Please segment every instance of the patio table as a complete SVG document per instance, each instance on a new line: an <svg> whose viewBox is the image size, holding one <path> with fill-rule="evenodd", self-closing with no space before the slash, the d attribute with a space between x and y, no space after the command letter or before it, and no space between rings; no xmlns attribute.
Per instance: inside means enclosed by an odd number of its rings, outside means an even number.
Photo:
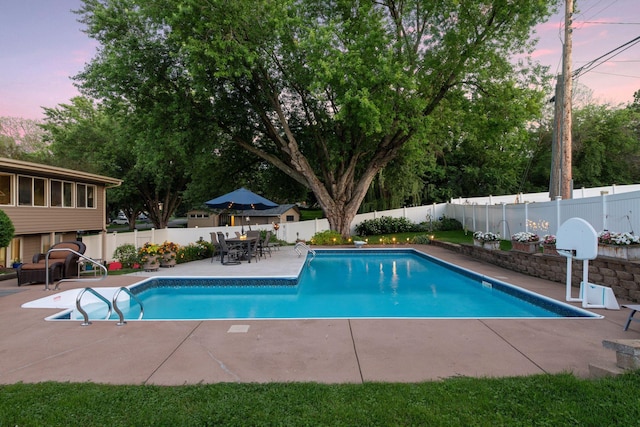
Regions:
<svg viewBox="0 0 640 427"><path fill-rule="evenodd" d="M253 247L258 239L258 237L237 237L235 238L231 238L225 239L227 243L232 245L240 247L247 252L248 262L251 263L252 251Z"/></svg>

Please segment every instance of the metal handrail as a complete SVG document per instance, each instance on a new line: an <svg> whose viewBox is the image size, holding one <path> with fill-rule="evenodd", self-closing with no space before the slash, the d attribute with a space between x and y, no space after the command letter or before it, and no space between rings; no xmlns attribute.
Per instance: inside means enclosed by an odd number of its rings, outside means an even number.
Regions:
<svg viewBox="0 0 640 427"><path fill-rule="evenodd" d="M44 290L50 290L49 285L49 255L51 252L62 251L72 252L72 253L89 262L99 267L103 270L103 274L97 278L91 278L81 279L79 278L75 279L71 278L67 279L62 279L57 282L53 290L59 290L59 283L66 281L85 282L89 281L93 282L103 280L107 277L108 271L106 267L102 264L72 249L66 248L52 248L47 251L45 258L45 286Z"/></svg>
<svg viewBox="0 0 640 427"><path fill-rule="evenodd" d="M306 243L302 242L299 242L295 244L294 249L298 254L299 257L303 255L299 248L301 247L305 249L310 253L312 254L312 258L307 261L307 265L308 264L315 258L316 254L315 250L311 249Z"/></svg>
<svg viewBox="0 0 640 427"><path fill-rule="evenodd" d="M78 294L76 300L76 307L79 312L84 316L84 322L80 325L85 326L90 325L89 317L87 312L82 308L81 303L81 299L83 295L87 292L91 293L98 298L106 303L108 307L108 312L105 320L108 320L110 318L112 311L112 306L110 301L98 292L91 288L88 287L81 290Z"/></svg>
<svg viewBox="0 0 640 427"><path fill-rule="evenodd" d="M124 314L119 308L117 303L117 299L120 293L124 291L140 305L140 314L138 320L143 318L144 311L142 302L126 287L120 287L115 293L112 300L112 304L114 309L119 317L119 322L116 324L119 326L125 325L127 323L124 319Z"/></svg>

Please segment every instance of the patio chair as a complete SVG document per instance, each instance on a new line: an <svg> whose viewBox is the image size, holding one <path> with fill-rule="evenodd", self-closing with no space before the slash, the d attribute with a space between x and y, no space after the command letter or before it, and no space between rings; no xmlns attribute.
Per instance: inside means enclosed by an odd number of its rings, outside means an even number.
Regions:
<svg viewBox="0 0 640 427"><path fill-rule="evenodd" d="M271 231L267 231L265 239L261 242L260 247L260 254L266 258L266 253L268 252L270 257L272 256L271 251L270 240L272 235Z"/></svg>
<svg viewBox="0 0 640 427"><path fill-rule="evenodd" d="M251 257L251 258L255 258L257 263L260 257L260 244L259 231L258 233L258 237L255 241L251 243L251 250L246 252L245 256L250 262L249 253L250 251ZM251 238L251 235L247 237Z"/></svg>
<svg viewBox="0 0 640 427"><path fill-rule="evenodd" d="M640 319L638 319L634 318L635 313L640 310L640 305L622 305L622 307L625 307L631 309L631 311L629 315L626 323L624 327L624 331L627 331L629 327L631 322L634 321L640 322Z"/></svg>
<svg viewBox="0 0 640 427"><path fill-rule="evenodd" d="M79 270L78 265L79 256L72 252L68 251L52 251L49 255L49 279L50 283L65 278L78 277ZM46 254L40 253L34 255L31 263L22 264L18 269L17 273L18 279L18 286L29 283L44 283L46 280ZM51 249L70 249L83 255L87 247L82 242L76 241L59 242L51 247Z"/></svg>
<svg viewBox="0 0 640 427"><path fill-rule="evenodd" d="M255 238L260 239L260 231L256 230L250 230L246 232L247 237L250 238Z"/></svg>
<svg viewBox="0 0 640 427"><path fill-rule="evenodd" d="M220 246L220 255L222 264L227 265L240 264L238 258L242 255L243 251L239 249L235 248L230 248L227 244L225 236L222 232L218 232L217 235ZM225 254L227 257L227 262L224 262Z"/></svg>
<svg viewBox="0 0 640 427"><path fill-rule="evenodd" d="M216 255L220 255L221 249L220 244L217 238L217 233L215 232L211 232L210 234L211 238L211 242L213 247L211 259L212 264L214 262L213 261L216 256Z"/></svg>

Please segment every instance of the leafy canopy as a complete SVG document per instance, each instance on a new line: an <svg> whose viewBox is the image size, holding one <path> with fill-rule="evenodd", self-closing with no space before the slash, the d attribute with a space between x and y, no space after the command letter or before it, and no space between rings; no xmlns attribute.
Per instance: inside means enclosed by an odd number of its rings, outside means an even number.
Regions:
<svg viewBox="0 0 640 427"><path fill-rule="evenodd" d="M407 142L423 137L431 115L454 88L470 96L501 81L518 80L508 59L515 53L525 52L532 27L547 17L556 1L471 0L459 1L405 0L371 2L298 0L181 1L163 0L86 0L81 13L89 34L102 44L98 56L79 77L85 91L112 104L125 104L133 110L150 111L155 106L179 116L185 114L175 102L177 92L200 104L212 123L238 146L272 164L314 192L333 229L345 234L375 175L397 157ZM430 152L434 146L421 139L423 152ZM165 85L157 76L169 76L173 85ZM175 93L162 105L165 93ZM203 139L204 146L217 144Z"/></svg>

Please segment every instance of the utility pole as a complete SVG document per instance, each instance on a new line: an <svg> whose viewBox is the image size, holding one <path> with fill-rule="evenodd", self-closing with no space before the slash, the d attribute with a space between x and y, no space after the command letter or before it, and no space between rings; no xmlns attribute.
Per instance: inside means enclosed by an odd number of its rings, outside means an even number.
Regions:
<svg viewBox="0 0 640 427"><path fill-rule="evenodd" d="M571 62L572 43L571 38L571 29L574 0L565 0L565 32L562 62L562 74L557 77L554 100L554 116L552 140L552 159L550 175L549 194L551 200L555 200L558 195L567 200L572 198L572 156L571 147L572 143L571 136L572 111L571 102L572 93Z"/></svg>
<svg viewBox="0 0 640 427"><path fill-rule="evenodd" d="M573 7L574 0L565 0L565 26L563 56L563 85L562 108L562 160L561 195L564 200L571 199L573 191L572 184L572 103L571 105L572 91L571 58L572 52L572 23Z"/></svg>
<svg viewBox="0 0 640 427"><path fill-rule="evenodd" d="M550 200L554 200L561 195L561 181L562 159L562 127L561 125L563 116L562 109L563 90L562 75L558 75L555 90L555 94L551 102L554 102L553 133L552 131L552 157L550 177L549 192Z"/></svg>

